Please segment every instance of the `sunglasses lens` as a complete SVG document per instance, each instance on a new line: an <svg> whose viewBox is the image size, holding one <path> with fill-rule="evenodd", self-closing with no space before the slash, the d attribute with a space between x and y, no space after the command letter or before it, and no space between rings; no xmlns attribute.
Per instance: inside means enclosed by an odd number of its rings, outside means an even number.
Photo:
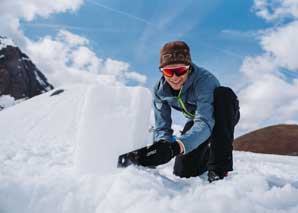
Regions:
<svg viewBox="0 0 298 213"><path fill-rule="evenodd" d="M163 68L162 71L164 75L168 77L172 77L174 74L174 72L176 76L180 76L185 74L188 70L189 67L187 66L182 66L184 67L172 68Z"/></svg>
<svg viewBox="0 0 298 213"><path fill-rule="evenodd" d="M175 70L169 69L162 69L163 74L168 77L172 77L174 73L173 71Z"/></svg>
<svg viewBox="0 0 298 213"><path fill-rule="evenodd" d="M178 76L184 75L188 70L188 68L186 67L180 67L175 69L175 74Z"/></svg>

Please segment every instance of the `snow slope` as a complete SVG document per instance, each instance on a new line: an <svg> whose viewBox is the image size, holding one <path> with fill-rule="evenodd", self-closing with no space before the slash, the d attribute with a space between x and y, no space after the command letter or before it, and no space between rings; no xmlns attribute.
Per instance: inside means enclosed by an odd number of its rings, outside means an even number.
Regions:
<svg viewBox="0 0 298 213"><path fill-rule="evenodd" d="M56 96L49 96L52 92L43 94L4 110L0 112L0 213L38 213L42 212L57 213L63 212L76 213L101 213L166 212L261 212L285 212L298 213L298 158L294 157L234 152L234 170L226 179L208 185L206 174L196 178L184 179L175 177L172 173L173 161L154 170L132 167L125 169L117 169L103 174L93 173L78 173L76 167L77 152L83 151L82 141L84 137L88 137L88 132L85 128L84 133L79 133L83 120L81 116L87 108L89 113L97 115L97 109L93 107L86 107L90 86L66 87L64 92ZM110 112L115 108L133 113L132 107L139 104L124 105L119 102L123 109L119 109L119 105L111 106ZM146 122L139 117L130 117L139 121L141 130ZM131 126L122 126L118 132ZM132 147L139 144L127 144ZM100 122L99 116L94 119Z"/></svg>

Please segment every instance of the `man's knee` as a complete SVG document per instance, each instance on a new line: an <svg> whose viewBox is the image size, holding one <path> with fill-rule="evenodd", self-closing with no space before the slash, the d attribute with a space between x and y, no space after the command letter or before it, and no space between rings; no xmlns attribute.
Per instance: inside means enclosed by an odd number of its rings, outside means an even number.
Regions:
<svg viewBox="0 0 298 213"><path fill-rule="evenodd" d="M231 88L222 86L218 86L220 87L215 88L214 93L214 106L215 110L223 106L229 106L230 109L234 112L233 115L234 125L235 125L239 122L240 118L240 110L239 101L237 96Z"/></svg>
<svg viewBox="0 0 298 213"><path fill-rule="evenodd" d="M220 87L215 88L214 93L214 97L216 98L220 98L220 99L222 98L227 99L225 98L233 99L237 99L237 97L233 90L231 88L222 86L218 86Z"/></svg>

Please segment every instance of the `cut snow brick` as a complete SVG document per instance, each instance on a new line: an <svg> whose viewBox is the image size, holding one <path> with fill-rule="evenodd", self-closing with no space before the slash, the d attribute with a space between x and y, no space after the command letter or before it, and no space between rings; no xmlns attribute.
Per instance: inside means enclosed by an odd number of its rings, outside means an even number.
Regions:
<svg viewBox="0 0 298 213"><path fill-rule="evenodd" d="M144 146L147 142L149 133L148 131L151 106L151 94L149 90L141 87L119 87L93 86L88 90L82 112L78 135L75 164L78 172L104 174L111 172L116 169L118 156L122 153Z"/></svg>

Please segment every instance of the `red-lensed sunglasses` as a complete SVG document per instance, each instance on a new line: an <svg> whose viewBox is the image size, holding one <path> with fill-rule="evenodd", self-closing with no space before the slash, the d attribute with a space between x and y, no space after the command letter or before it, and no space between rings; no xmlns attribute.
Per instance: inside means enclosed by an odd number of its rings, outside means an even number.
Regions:
<svg viewBox="0 0 298 213"><path fill-rule="evenodd" d="M172 77L174 74L179 77L180 76L181 76L187 73L189 69L190 66L180 66L182 67L168 68L160 68L161 72L167 77Z"/></svg>

